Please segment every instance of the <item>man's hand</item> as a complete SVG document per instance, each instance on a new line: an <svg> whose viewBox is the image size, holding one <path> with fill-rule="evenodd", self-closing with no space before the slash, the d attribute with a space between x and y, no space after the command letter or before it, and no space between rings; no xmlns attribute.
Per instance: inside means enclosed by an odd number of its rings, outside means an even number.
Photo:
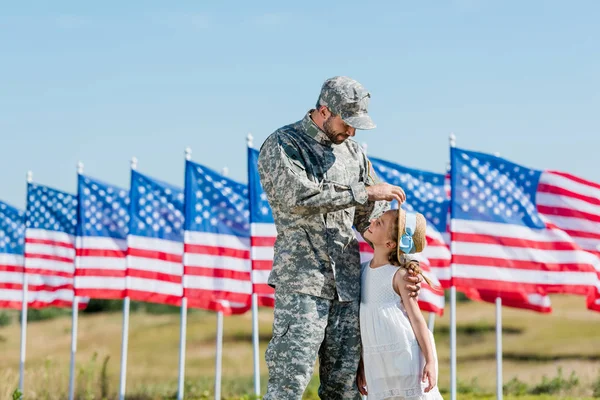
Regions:
<svg viewBox="0 0 600 400"><path fill-rule="evenodd" d="M405 281L410 282L410 284L407 284L406 287L408 289L410 297L417 297L421 288L421 283L423 279L420 274L416 274L414 271L409 269L405 275L404 278Z"/></svg>
<svg viewBox="0 0 600 400"><path fill-rule="evenodd" d="M379 183L374 185L365 187L367 192L369 201L382 201L380 200L390 201L397 200L401 205L406 199L405 193L401 187L388 184L389 183Z"/></svg>

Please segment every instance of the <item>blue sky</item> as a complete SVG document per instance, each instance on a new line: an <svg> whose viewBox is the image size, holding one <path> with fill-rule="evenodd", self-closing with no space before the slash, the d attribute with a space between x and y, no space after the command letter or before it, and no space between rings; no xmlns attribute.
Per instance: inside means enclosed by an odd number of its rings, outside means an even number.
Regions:
<svg viewBox="0 0 600 400"><path fill-rule="evenodd" d="M87 175L129 188L129 158L137 156L139 171L182 186L185 146L193 148L193 160L218 170L227 165L232 178L246 182L245 136L251 131L258 146L276 128L299 119L315 103L322 81L334 75L348 75L362 82L372 93L370 112L378 126L374 131L358 132L357 141L367 143L369 154L415 168L442 172L448 160L448 133L455 132L458 146L485 152L497 152L513 161L535 168L561 170L600 182L600 44L600 2L451 0L445 1L333 1L325 2L237 1L129 1L125 2L29 1L4 3L0 19L0 199L24 209L26 170L33 170L34 181L74 193L76 188L76 162L83 161Z"/></svg>

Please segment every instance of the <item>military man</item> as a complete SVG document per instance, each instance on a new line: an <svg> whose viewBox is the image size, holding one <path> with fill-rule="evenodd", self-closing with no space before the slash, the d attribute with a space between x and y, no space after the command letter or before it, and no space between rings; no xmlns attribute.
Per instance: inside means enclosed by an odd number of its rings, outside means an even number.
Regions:
<svg viewBox="0 0 600 400"><path fill-rule="evenodd" d="M389 201L396 200L401 203L406 199L402 188L379 181L361 147L349 137L354 137L356 129L373 129L375 125L368 113L370 94L360 83L347 77L333 77L324 83L315 109L310 110L302 120L279 129L269 136L261 148L258 163L260 179L272 209L277 231L272 271L268 283L275 288L275 305L272 337L265 354L270 376L265 400L300 399L312 375L317 354L319 358L320 398L325 399L361 399L355 380L361 351L359 320L360 280L360 262L359 247L352 225L362 234L367 229L370 219L377 217L389 208ZM420 278L408 276L407 284L414 294L418 293Z"/></svg>

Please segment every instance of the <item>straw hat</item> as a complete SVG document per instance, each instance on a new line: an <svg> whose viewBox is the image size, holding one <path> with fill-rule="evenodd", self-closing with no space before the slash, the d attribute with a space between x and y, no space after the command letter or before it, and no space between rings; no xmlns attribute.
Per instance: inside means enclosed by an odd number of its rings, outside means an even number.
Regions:
<svg viewBox="0 0 600 400"><path fill-rule="evenodd" d="M426 247L426 228L427 224L425 218L421 213L407 212L400 207L398 215L398 246L397 250L399 260L402 253L406 254L419 253Z"/></svg>

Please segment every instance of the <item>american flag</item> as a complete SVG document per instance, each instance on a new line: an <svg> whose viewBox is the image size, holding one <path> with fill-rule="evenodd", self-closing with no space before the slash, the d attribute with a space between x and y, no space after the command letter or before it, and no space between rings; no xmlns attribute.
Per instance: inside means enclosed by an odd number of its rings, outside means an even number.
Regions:
<svg viewBox="0 0 600 400"><path fill-rule="evenodd" d="M20 309L22 305L23 258L24 250L25 220L25 213L3 202L0 202L0 308L11 308Z"/></svg>
<svg viewBox="0 0 600 400"><path fill-rule="evenodd" d="M596 183L565 173L554 171L544 171L540 178L536 200L539 213L545 217L547 221L566 233L583 249L600 257L600 184ZM600 311L600 294L596 298L588 299L588 307L593 310ZM600 281L600 271L597 277Z"/></svg>
<svg viewBox="0 0 600 400"><path fill-rule="evenodd" d="M77 206L77 199L73 195L44 186L33 183L28 183L27 190L27 202L24 265L28 278L28 305L32 308L41 308L50 306L71 307L74 297L73 286L75 251L75 238ZM85 307L85 302L81 302L81 307Z"/></svg>
<svg viewBox="0 0 600 400"><path fill-rule="evenodd" d="M81 174L78 177L78 222L77 227L76 250L75 295L106 299L120 299L125 297L126 289L126 271L127 237L129 218L129 192L120 188Z"/></svg>
<svg viewBox="0 0 600 400"><path fill-rule="evenodd" d="M448 286L450 279L449 273L450 255L446 233L446 225L449 202L446 192L444 175L405 167L394 163L376 158L370 158L372 166L379 177L386 182L402 187L406 194L406 201L402 206L405 210L418 212L424 215L428 224L426 236L428 244L422 253L418 254L415 258L419 259L422 269L432 281L435 287L431 287L424 282L419 298L419 305L422 311L434 312L442 316L445 302L443 288ZM367 259L366 253L372 253L372 248L361 239L361 259ZM395 200L392 204L392 208L397 209L398 205Z"/></svg>
<svg viewBox="0 0 600 400"><path fill-rule="evenodd" d="M176 305L181 305L183 264L182 266L184 221L184 194L182 189L149 177L132 169L131 177L129 234L127 236L127 294L133 300Z"/></svg>
<svg viewBox="0 0 600 400"><path fill-rule="evenodd" d="M274 246L277 234L271 209L266 196L261 185L258 170L258 161L259 151L248 146L248 178L250 222L250 231L251 253L252 271L253 293L258 294L258 304L264 306L274 306L274 289L267 284L269 275L272 268L274 253Z"/></svg>
<svg viewBox="0 0 600 400"><path fill-rule="evenodd" d="M499 296L501 298L503 307L508 307L526 309L542 313L551 313L552 311L550 298L546 295L538 293L526 293L521 291L509 292L499 292L496 290L479 290L465 287L456 288L472 300L494 303Z"/></svg>
<svg viewBox="0 0 600 400"><path fill-rule="evenodd" d="M451 285L450 266L450 224L449 211L451 190L450 185L450 175L438 174L420 170L408 168L392 163L377 159L372 159L373 167L383 179L386 179L389 183L398 185L404 188L407 195L407 208L415 209L413 204L417 203L417 210L426 216L428 223L428 245L422 254L422 262L427 272L428 262L433 262L432 271L439 279L443 287L447 288ZM536 293L530 294L519 292L505 292L478 290L467 287L456 288L472 300L489 302L494 303L497 297L501 297L503 306L526 309L546 313L551 312L550 300L548 296ZM430 308L429 304L423 304L422 309ZM439 197L442 192L445 197L445 201ZM425 296L428 292L423 292ZM424 296L422 300L427 300Z"/></svg>
<svg viewBox="0 0 600 400"><path fill-rule="evenodd" d="M449 249L449 235L447 231L447 219L450 200L447 193L448 189L445 175L406 167L387 161L375 158L370 158L373 168L381 179L388 183L402 187L406 194L406 201L402 206L409 211L415 211L423 214L427 221L427 246L421 255L427 259L433 273L437 277L444 288L448 288L450 284L450 265L451 255ZM392 207L397 209L397 202L393 201Z"/></svg>
<svg viewBox="0 0 600 400"><path fill-rule="evenodd" d="M228 314L246 312L250 307L252 290L250 252L250 235L247 185L241 184L197 163L186 161L185 184L185 224L184 247L184 295L188 300L188 306L222 311Z"/></svg>
<svg viewBox="0 0 600 400"><path fill-rule="evenodd" d="M451 228L453 263L453 278L456 285L484 290L501 291L520 291L531 294L562 293L585 294L592 298L597 290L599 259L595 254L583 250L569 234L552 223L541 211L551 201L544 184L555 177L549 173L527 168L496 156L453 148L451 154L452 166L451 175L453 192L451 206L452 213Z"/></svg>

